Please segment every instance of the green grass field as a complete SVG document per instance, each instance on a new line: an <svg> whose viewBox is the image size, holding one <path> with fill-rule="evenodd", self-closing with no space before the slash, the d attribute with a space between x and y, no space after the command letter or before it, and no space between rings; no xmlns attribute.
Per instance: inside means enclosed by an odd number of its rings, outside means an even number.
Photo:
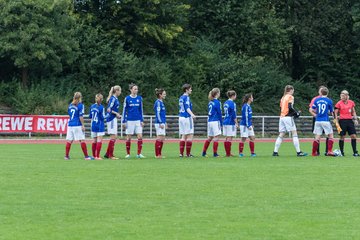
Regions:
<svg viewBox="0 0 360 240"><path fill-rule="evenodd" d="M350 144L345 144L349 157L314 157L296 158L292 143L283 143L279 152L281 156L277 158L271 157L273 143L257 143L257 158L204 158L182 159L178 158L178 144L166 144L164 148L167 158L162 160L152 158L153 154L153 144L144 144L144 155L149 157L145 159L90 161L83 160L79 144L73 145L71 153L72 161L63 161L64 145L0 145L0 180L1 184L0 197L0 239L181 239L360 239L360 158L350 157ZM124 157L124 144L117 144L115 150L118 156ZM195 144L193 153L199 156L203 144ZM310 143L302 143L302 149L310 151ZM224 148L221 143L221 154Z"/></svg>

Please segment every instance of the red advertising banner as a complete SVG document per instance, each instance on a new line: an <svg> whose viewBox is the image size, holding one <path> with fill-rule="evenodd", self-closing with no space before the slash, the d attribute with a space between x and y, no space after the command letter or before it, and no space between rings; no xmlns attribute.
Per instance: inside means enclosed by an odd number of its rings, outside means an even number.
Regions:
<svg viewBox="0 0 360 240"><path fill-rule="evenodd" d="M61 134L65 134L67 131L67 125L69 118L68 116L62 116L40 115L4 115L0 114L0 133L5 133L28 132L48 133Z"/></svg>

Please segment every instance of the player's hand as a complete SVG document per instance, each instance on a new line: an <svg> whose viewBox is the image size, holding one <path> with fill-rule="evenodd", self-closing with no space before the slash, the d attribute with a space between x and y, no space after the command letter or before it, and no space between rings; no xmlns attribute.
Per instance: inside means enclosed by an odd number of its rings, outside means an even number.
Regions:
<svg viewBox="0 0 360 240"><path fill-rule="evenodd" d="M236 125L235 125L238 130L239 128L239 124L237 122Z"/></svg>
<svg viewBox="0 0 360 240"><path fill-rule="evenodd" d="M196 119L196 115L192 115L192 118L195 119Z"/></svg>
<svg viewBox="0 0 360 240"><path fill-rule="evenodd" d="M85 132L85 126L82 126L82 131Z"/></svg>
<svg viewBox="0 0 360 240"><path fill-rule="evenodd" d="M116 114L117 118L121 119L120 118L122 117L121 114L117 113Z"/></svg>
<svg viewBox="0 0 360 240"><path fill-rule="evenodd" d="M359 124L358 120L354 120L354 124L357 125Z"/></svg>
<svg viewBox="0 0 360 240"><path fill-rule="evenodd" d="M252 126L250 126L247 128L251 131L252 130Z"/></svg>
<svg viewBox="0 0 360 240"><path fill-rule="evenodd" d="M141 126L144 127L144 122L141 122Z"/></svg>
<svg viewBox="0 0 360 240"><path fill-rule="evenodd" d="M126 123L123 123L122 126L125 130L126 128Z"/></svg>
<svg viewBox="0 0 360 240"><path fill-rule="evenodd" d="M160 124L159 128L160 127L162 130L163 128L164 130L165 126L164 124Z"/></svg>

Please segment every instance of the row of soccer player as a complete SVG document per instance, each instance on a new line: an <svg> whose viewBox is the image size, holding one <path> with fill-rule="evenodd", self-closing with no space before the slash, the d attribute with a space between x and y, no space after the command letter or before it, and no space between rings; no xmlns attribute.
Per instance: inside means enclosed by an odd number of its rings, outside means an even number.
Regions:
<svg viewBox="0 0 360 240"><path fill-rule="evenodd" d="M117 159L114 155L114 148L117 137L118 119L122 118L122 123L126 130L126 158L130 158L131 136L137 134L137 158L143 158L142 149L143 111L142 98L138 94L138 86L131 83L129 87L131 94L124 99L123 114L119 114L120 104L118 98L122 92L120 86L113 86L108 95L106 112L102 104L103 97L100 93L96 95L96 103L91 106L89 116L91 120L91 135L94 140L92 144L92 152L95 159L101 160L100 154L102 143L102 138L105 134L104 121L106 119L108 133L111 138L104 158ZM223 122L221 104L219 100L220 92L219 88L214 88L209 94L208 115L208 138L205 142L202 155L206 157L206 151L213 140L213 156L217 157L218 142L222 126L223 134L226 138L224 144L226 156L232 156L231 151L232 140L238 127L235 102L236 92L231 90L227 92L229 98L224 104L225 117ZM314 130L316 138L313 144L313 155L318 155L319 142L323 129L328 136L326 153L330 156L333 155L332 151L333 135L331 125L329 121L328 112L333 113L332 101L327 98L328 89L322 86L319 90L320 95L313 99L309 110L316 118ZM279 124L279 136L276 141L273 156L278 156L278 150L286 132L292 132L294 145L298 156L307 156L301 151L293 118L301 115L294 108L294 87L287 85L280 103L281 112ZM182 88L183 94L179 100L179 131L181 135L180 146L180 157L184 156L185 147L187 157L192 157L191 151L194 129L193 121L196 117L192 110L190 96L192 89L190 84L184 84ZM88 155L85 142L83 118L84 108L81 102L81 93L77 92L74 96L73 101L69 106L68 112L70 117L68 128L65 159L69 159L69 153L71 145L74 140L79 140L86 159L93 159ZM251 156L255 156L255 136L252 124L252 115L251 104L253 100L252 94L246 94L243 99L242 114L240 125L241 140L239 144L239 156L243 157L243 150L246 139L250 138L249 147L250 145ZM166 112L164 102L166 95L165 89L155 89L157 99L154 104L155 120L155 126L157 137L155 144L155 157L162 158L162 149L166 132ZM341 92L342 99L337 103L335 112L340 110L340 123L344 130L340 132L341 138L339 143L342 154L344 143L343 138L347 130L351 136L354 155L357 155L356 146L356 136L355 127L351 128L351 123L347 119L345 112L350 112L351 118L356 117L355 106L352 101L345 97L345 92Z"/></svg>

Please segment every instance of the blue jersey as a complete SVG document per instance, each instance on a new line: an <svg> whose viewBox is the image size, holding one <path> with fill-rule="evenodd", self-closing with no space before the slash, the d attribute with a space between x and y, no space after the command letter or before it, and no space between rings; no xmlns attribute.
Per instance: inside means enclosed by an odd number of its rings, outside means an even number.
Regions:
<svg viewBox="0 0 360 240"><path fill-rule="evenodd" d="M235 125L235 121L237 116L236 104L233 100L229 99L224 104L224 111L225 115L223 124L226 125Z"/></svg>
<svg viewBox="0 0 360 240"><path fill-rule="evenodd" d="M82 118L84 114L84 107L82 103L80 103L76 105L74 105L71 103L68 108L68 113L70 117L68 124L68 126L72 126L70 127L77 126L82 126L82 124L80 120L81 116Z"/></svg>
<svg viewBox="0 0 360 240"><path fill-rule="evenodd" d="M95 103L90 108L89 118L91 119L91 131L94 132L104 132L105 130L104 122L105 116L105 112L104 108L101 104L99 105Z"/></svg>
<svg viewBox="0 0 360 240"><path fill-rule="evenodd" d="M162 124L166 123L166 111L165 106L163 102L164 101L157 99L159 100L156 100L154 105L155 119L155 123L159 124L163 123Z"/></svg>
<svg viewBox="0 0 360 240"><path fill-rule="evenodd" d="M124 101L123 116L123 123L127 122L128 121L136 121L141 120L139 121L143 122L143 107L142 103L143 101L141 96L132 97L130 95L126 97Z"/></svg>
<svg viewBox="0 0 360 240"><path fill-rule="evenodd" d="M208 104L208 122L220 121L221 126L222 124L222 117L221 104L219 100L217 99L212 99Z"/></svg>
<svg viewBox="0 0 360 240"><path fill-rule="evenodd" d="M113 114L112 111L118 113L120 105L120 103L117 97L113 96L110 97L107 107L107 113L106 118L107 122L109 122L116 118L116 114Z"/></svg>
<svg viewBox="0 0 360 240"><path fill-rule="evenodd" d="M312 109L316 110L316 121L329 121L329 111L331 114L334 110L333 109L333 105L332 100L327 97L322 97L324 96L317 98L312 106Z"/></svg>
<svg viewBox="0 0 360 240"><path fill-rule="evenodd" d="M240 124L241 125L248 127L252 126L252 110L251 106L247 103L245 103L244 105L243 103L242 110L242 118Z"/></svg>
<svg viewBox="0 0 360 240"><path fill-rule="evenodd" d="M187 111L187 109L190 109L192 112L192 104L189 96L184 94L179 99L179 116L182 117L189 118L191 116Z"/></svg>

